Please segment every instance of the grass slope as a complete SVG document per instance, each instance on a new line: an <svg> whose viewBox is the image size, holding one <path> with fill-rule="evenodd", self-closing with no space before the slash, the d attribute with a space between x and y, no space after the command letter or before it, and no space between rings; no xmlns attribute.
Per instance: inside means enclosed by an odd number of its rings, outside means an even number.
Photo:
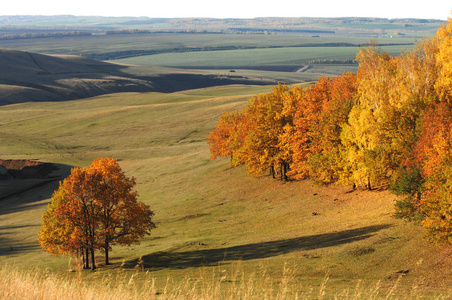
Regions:
<svg viewBox="0 0 452 300"><path fill-rule="evenodd" d="M26 103L0 107L1 159L38 159L67 166L86 165L99 156L110 156L118 158L127 175L136 177L140 199L153 207L158 228L139 245L124 248L114 247L112 254L113 266L104 267L99 253L100 268L96 273L84 272L82 278L93 282L100 281L101 276L120 271L136 276L134 280L145 280L149 274L155 278L156 289L161 292L166 285L175 286L189 277L196 281L205 271L233 273L238 264L245 280L251 274L266 274L276 281L280 280L285 264L293 271L293 283L288 288L309 290L313 286L318 288L328 274L330 296L355 286L360 279L373 284L379 281L383 289L390 289L402 274L396 292L404 296L415 287L421 288L423 294L436 293L452 284L451 251L447 248L439 248L425 240L420 228L392 218L394 196L385 191L350 191L349 187L319 187L308 181L282 183L268 177L250 178L242 167L230 169L227 159L211 161L205 139L222 112L242 108L251 95L268 91L268 87L235 85L166 94L156 93L127 93L107 95L84 100L52 103ZM54 258L41 252L36 239L42 213L58 183L54 182L0 201L0 264L25 268L36 267L67 276L67 268L75 268L67 258ZM221 285L228 286L240 281L236 278L222 281ZM137 272L137 266L151 273Z"/></svg>
<svg viewBox="0 0 452 300"><path fill-rule="evenodd" d="M53 56L21 51L0 49L0 65L2 66L0 74L0 105L10 104L31 101L57 101L82 98L108 93L131 90L144 91L152 91L156 89L151 82L118 75L118 66L76 56Z"/></svg>
<svg viewBox="0 0 452 300"><path fill-rule="evenodd" d="M61 101L92 97L98 95L125 92L150 92L154 91L169 92L184 90L191 88L196 88L241 83L266 85L277 83L273 80L265 80L240 76L211 74L211 72L195 73L187 71L177 71L173 69L148 67L143 75L143 68L108 63L84 58L79 56L53 56L21 51L0 49L0 105L11 104L32 101Z"/></svg>

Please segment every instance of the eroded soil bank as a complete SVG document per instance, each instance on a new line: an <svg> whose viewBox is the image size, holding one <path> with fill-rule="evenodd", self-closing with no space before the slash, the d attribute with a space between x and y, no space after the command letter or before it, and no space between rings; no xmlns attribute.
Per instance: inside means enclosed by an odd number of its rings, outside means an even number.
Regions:
<svg viewBox="0 0 452 300"><path fill-rule="evenodd" d="M45 163L33 160L6 160L0 159L0 180L17 179L43 179L48 177L51 172L57 169L53 164L49 163Z"/></svg>

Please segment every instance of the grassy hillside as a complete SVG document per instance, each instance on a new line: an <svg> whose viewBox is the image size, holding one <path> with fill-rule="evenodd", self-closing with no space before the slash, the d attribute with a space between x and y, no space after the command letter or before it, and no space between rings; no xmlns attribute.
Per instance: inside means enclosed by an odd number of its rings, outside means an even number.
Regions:
<svg viewBox="0 0 452 300"><path fill-rule="evenodd" d="M82 100L52 103L25 103L0 107L0 159L34 159L61 164L60 172L67 172L68 166L85 166L98 156L111 156L118 159L128 176L136 177L140 200L149 204L154 211L158 228L139 245L124 248L114 247L111 254L113 265L105 267L98 252L100 268L97 272L68 273L67 269L77 269L73 259L55 258L42 252L36 239L41 217L58 182L51 182L0 201L0 264L28 270L31 266L66 277L93 283L102 281L102 276L133 276L136 283L153 277L155 281L155 293L164 293L165 288L176 288L182 283L198 282L196 289L213 283L225 290L241 283L270 280L277 286L289 276L288 291L317 295L325 278L329 278L326 290L328 296L351 292L361 280L363 286L374 287L379 282L380 295L387 295L395 285L394 295L447 295L452 276L449 266L452 257L450 248L439 248L424 239L420 228L392 218L395 197L386 191L351 191L349 187L332 187L316 186L308 181L282 183L269 177L249 178L242 167L231 169L227 160L210 161L205 138L222 112L242 108L252 94L268 91L268 87L235 85L170 93L119 93ZM290 275L283 275L285 265ZM264 289L262 284L254 287Z"/></svg>
<svg viewBox="0 0 452 300"><path fill-rule="evenodd" d="M70 99L77 99L107 93L131 90L144 91L151 91L157 89L152 83L118 74L118 67L113 65L77 56L50 56L29 52L0 49L0 63L1 67L0 78L0 105L31 101L58 101Z"/></svg>
<svg viewBox="0 0 452 300"><path fill-rule="evenodd" d="M254 77L206 72L195 72L176 70L167 68L130 66L108 63L89 59L79 56L44 55L25 51L21 51L0 49L0 105L11 104L32 101L61 101L92 97L98 95L122 92L149 92L154 91L169 92L204 87L243 83L264 85L275 84L275 80L258 78Z"/></svg>

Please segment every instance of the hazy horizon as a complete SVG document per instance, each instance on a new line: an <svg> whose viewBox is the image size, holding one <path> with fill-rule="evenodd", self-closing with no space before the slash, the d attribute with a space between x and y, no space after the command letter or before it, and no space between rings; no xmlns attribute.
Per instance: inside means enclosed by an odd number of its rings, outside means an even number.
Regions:
<svg viewBox="0 0 452 300"><path fill-rule="evenodd" d="M0 15L62 15L85 16L169 18L246 18L269 17L367 17L395 19L400 18L435 19L444 20L451 16L452 4L449 0L435 0L429 1L428 5L421 5L405 1L398 1L382 0L372 4L362 1L346 0L338 2L330 0L304 3L300 1L287 0L269 4L259 1L247 1L231 0L227 2L215 2L204 0L194 0L190 1L172 0L144 3L138 0L127 0L127 6L118 4L103 0L97 1L80 0L73 5L53 0L34 1L30 0L19 0L6 3L2 8Z"/></svg>

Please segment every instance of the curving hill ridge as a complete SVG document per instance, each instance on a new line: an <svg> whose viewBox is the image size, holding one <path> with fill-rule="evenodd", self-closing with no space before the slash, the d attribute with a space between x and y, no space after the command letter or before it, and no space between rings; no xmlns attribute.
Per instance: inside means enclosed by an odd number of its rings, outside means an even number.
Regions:
<svg viewBox="0 0 452 300"><path fill-rule="evenodd" d="M53 101L83 98L108 93L124 91L150 91L155 89L151 82L117 75L113 71L120 69L114 65L77 56L51 56L27 52L8 50L0 50L0 105L32 101Z"/></svg>
<svg viewBox="0 0 452 300"><path fill-rule="evenodd" d="M153 91L164 92L169 92L213 86L240 83L265 85L272 84L276 82L251 79L238 76L223 77L216 75L203 75L186 73L160 74L155 74L148 76L135 76L120 71L125 66L93 60L78 56L53 56L21 51L0 49L0 105L34 101L58 101L80 99L109 93L128 92L149 92Z"/></svg>

